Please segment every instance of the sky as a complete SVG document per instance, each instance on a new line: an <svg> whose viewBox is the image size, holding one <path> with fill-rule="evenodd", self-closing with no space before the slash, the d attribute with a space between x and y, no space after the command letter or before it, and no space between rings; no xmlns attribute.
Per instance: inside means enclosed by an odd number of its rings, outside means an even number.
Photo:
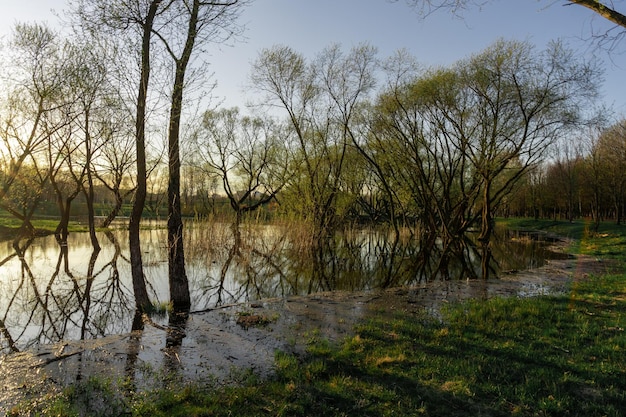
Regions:
<svg viewBox="0 0 626 417"><path fill-rule="evenodd" d="M440 11L423 19L402 0L392 2L386 0L254 0L240 18L246 29L243 39L231 45L212 45L207 56L218 85L213 94L222 101L222 105L244 107L252 98L248 81L251 65L261 50L278 44L289 46L311 60L328 45L339 43L345 50L365 42L377 47L381 58L389 56L399 49L406 49L424 66L448 65L483 50L498 39L527 40L542 49L551 40L560 39L580 54L602 60L605 71L605 81L603 86L604 102L620 116L626 115L626 39L611 53L594 47L588 39L592 27L601 30L612 26L585 8L575 5L565 6L565 0L497 0L483 8L465 12L462 18ZM0 0L0 34L7 35L16 22L45 21L54 26L58 20L52 10L61 14L65 6L64 0Z"/></svg>

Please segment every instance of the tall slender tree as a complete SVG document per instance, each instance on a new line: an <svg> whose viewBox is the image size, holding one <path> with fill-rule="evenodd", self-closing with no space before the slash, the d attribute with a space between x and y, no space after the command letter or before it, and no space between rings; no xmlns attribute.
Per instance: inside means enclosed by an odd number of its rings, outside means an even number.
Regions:
<svg viewBox="0 0 626 417"><path fill-rule="evenodd" d="M144 19L137 21L142 30L140 78L137 99L135 137L137 173L137 186L129 223L129 242L133 287L138 310L143 311L151 307L148 295L144 276L140 240L140 223L145 205L147 191L146 142L146 118L147 98L150 75L151 45L151 35L155 18L163 0L151 0L149 4L147 13Z"/></svg>
<svg viewBox="0 0 626 417"><path fill-rule="evenodd" d="M180 146L181 126L185 88L195 74L190 74L192 57L204 44L211 42L223 42L241 32L236 22L245 0L215 1L186 0L173 3L169 9L167 23L154 30L155 35L161 40L167 53L174 63L174 74L171 95L168 131L168 254L170 299L175 310L187 311L191 305L188 282L185 266L183 235L183 227L180 196L180 171L181 167Z"/></svg>

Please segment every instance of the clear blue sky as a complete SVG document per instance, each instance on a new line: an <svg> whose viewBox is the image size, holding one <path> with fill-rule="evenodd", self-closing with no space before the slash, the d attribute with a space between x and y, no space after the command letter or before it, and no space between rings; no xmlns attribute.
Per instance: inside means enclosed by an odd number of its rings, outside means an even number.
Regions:
<svg viewBox="0 0 626 417"><path fill-rule="evenodd" d="M507 0L496 1L480 10L473 10L465 14L463 20L441 11L423 20L401 0L392 4L386 0L255 0L242 16L242 22L247 25L246 40L231 46L215 46L209 58L219 86L214 93L224 99L224 105L243 107L250 96L244 91L251 64L260 50L278 44L288 45L308 57L312 57L331 43L341 43L346 49L365 41L379 48L379 57L386 57L401 48L408 49L423 65L446 65L482 50L499 38L528 40L542 48L550 40L560 38L577 51L588 56L595 55L605 62L606 80L604 85L605 101L621 115L626 115L626 40L611 54L593 48L590 42L585 40L589 35L591 25L598 29L611 27L603 19L577 5L564 6L565 1ZM0 9L0 33L8 34L12 24L18 21L45 20L54 25L57 20L50 10L63 11L64 0L3 0Z"/></svg>

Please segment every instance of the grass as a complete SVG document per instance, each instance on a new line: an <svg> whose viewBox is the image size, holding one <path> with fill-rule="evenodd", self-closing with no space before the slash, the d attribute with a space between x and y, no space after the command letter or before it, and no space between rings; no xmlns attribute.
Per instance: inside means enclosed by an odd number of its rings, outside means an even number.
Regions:
<svg viewBox="0 0 626 417"><path fill-rule="evenodd" d="M0 240L13 239L17 234L22 224L20 220L12 216L0 214ZM54 233L59 223L59 219L34 219L31 223L38 232L40 234L50 234ZM84 232L88 231L88 226L73 221L69 223L68 230L70 232Z"/></svg>
<svg viewBox="0 0 626 417"><path fill-rule="evenodd" d="M512 229L529 229L549 232L574 239L573 246L569 249L573 253L577 253L589 255L600 258L615 259L626 265L626 225L618 225L613 222L603 222L596 233L592 232L593 226L591 220L577 220L572 222L564 221L538 220L523 218L517 218L513 219L501 219L498 223Z"/></svg>
<svg viewBox="0 0 626 417"><path fill-rule="evenodd" d="M354 334L337 345L318 338L311 340L305 357L276 353L276 375L268 380L260 381L251 375L236 386L213 386L189 385L128 395L121 399L105 383L89 381L81 388L73 387L46 404L47 410L40 409L41 415L71 416L80 414L85 402L95 391L109 397L116 413L137 416L312 416L621 416L626 405L626 274L617 273L597 276L572 284L568 294L530 298L496 298L484 301L474 300L447 306L437 318L427 313L380 315L356 327ZM552 224L527 222L516 224L520 227L566 232L581 239L571 248L591 255L615 259L624 267L626 236L620 226L605 225L594 236L585 231L585 224ZM88 415L112 415L102 405Z"/></svg>

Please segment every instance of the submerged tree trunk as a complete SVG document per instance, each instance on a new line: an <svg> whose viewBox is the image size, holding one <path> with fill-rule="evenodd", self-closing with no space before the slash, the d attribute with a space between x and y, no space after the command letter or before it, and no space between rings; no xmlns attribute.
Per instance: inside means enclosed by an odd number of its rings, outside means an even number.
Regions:
<svg viewBox="0 0 626 417"><path fill-rule="evenodd" d="M481 217L481 232L478 239L481 244L482 253L481 254L481 275L483 279L488 279L490 274L491 252L490 242L493 231L493 220L491 210L492 209L491 204L492 202L490 197L491 187L491 180L486 179L484 188L482 212Z"/></svg>
<svg viewBox="0 0 626 417"><path fill-rule="evenodd" d="M57 195L57 203L59 210L61 218L59 223L56 228L55 233L56 238L60 242L67 243L67 239L69 235L69 224L71 209L71 205L73 201L79 192L78 188L64 199L61 191L55 183L53 183L53 187Z"/></svg>
<svg viewBox="0 0 626 417"><path fill-rule="evenodd" d="M86 134L85 141L85 155L86 159L85 164L85 169L87 180L87 189L85 190L83 185L83 192L85 196L88 212L88 224L91 243L95 253L99 252L100 246L96 234L94 200L94 188L93 177L91 168L92 160L92 148L91 137L89 129L90 124L89 123L90 112L88 110L85 114L85 130Z"/></svg>
<svg viewBox="0 0 626 417"><path fill-rule="evenodd" d="M185 44L180 58L171 55L175 62L175 74L171 102L168 136L168 164L169 170L168 193L168 265L170 292L170 300L175 311L188 311L191 305L188 281L185 268L183 229L180 195L180 170L181 166L180 155L180 129L185 78L188 64L192 54L198 31L198 19L201 2L198 0L194 0L191 6Z"/></svg>
<svg viewBox="0 0 626 417"><path fill-rule="evenodd" d="M168 193L168 265L170 292L170 300L175 311L188 311L191 305L188 283L185 267L183 236L183 228L180 197L180 169L181 165L180 158L179 142L181 111L183 97L184 67L182 69L179 61L177 65L174 88L172 99L169 132L169 170Z"/></svg>

